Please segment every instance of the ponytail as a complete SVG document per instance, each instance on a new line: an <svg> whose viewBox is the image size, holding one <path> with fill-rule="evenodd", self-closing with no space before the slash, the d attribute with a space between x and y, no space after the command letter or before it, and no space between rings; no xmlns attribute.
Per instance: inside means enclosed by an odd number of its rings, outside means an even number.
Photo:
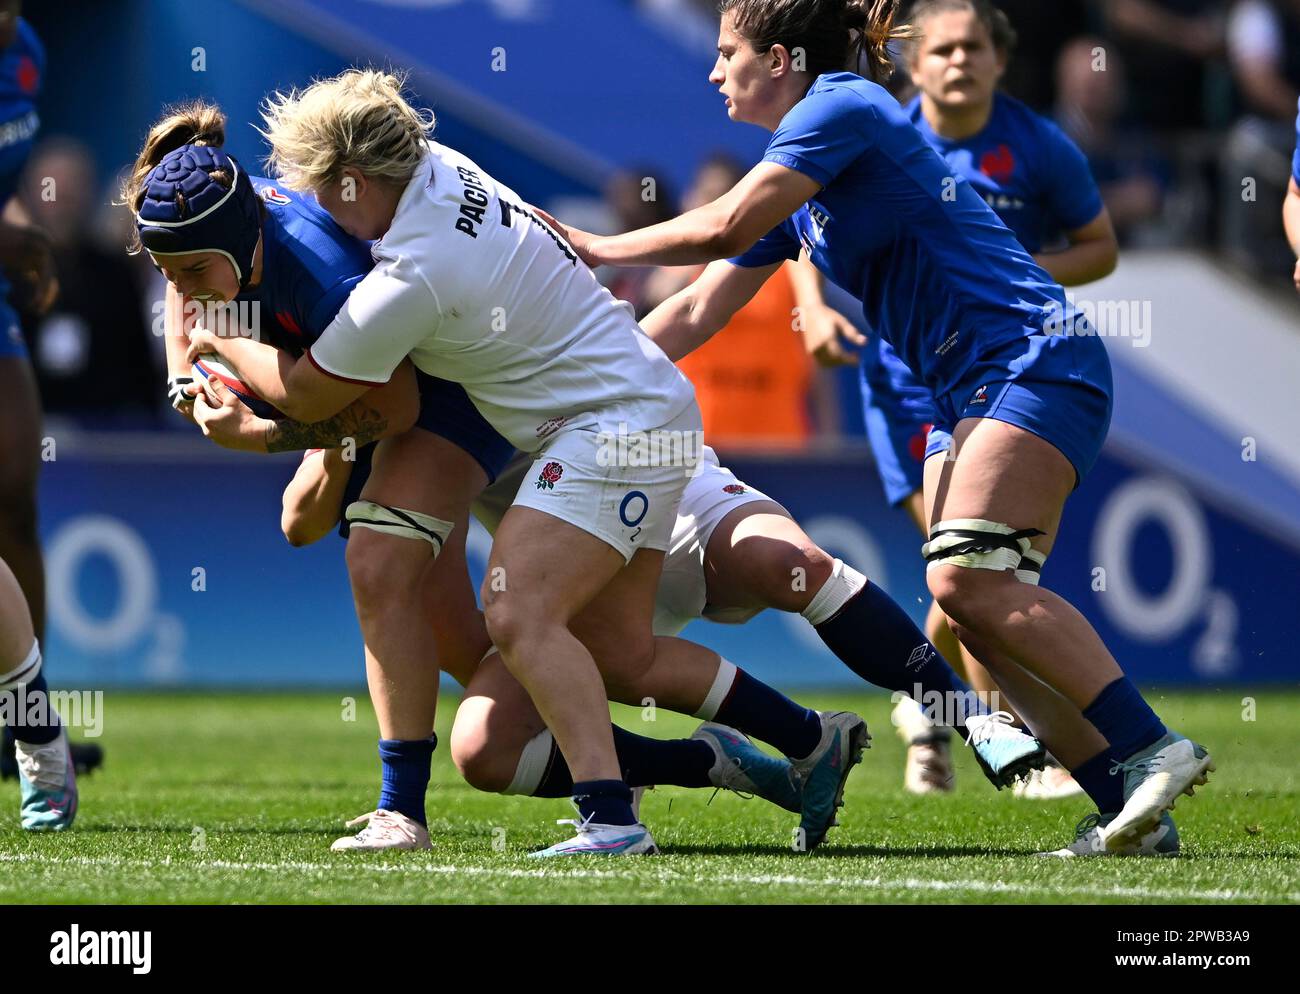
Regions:
<svg viewBox="0 0 1300 994"><path fill-rule="evenodd" d="M821 74L842 71L863 72L878 83L887 80L895 70L890 48L891 41L913 38L911 28L894 25L902 0L722 0L721 13L733 13L736 31L761 54L780 44L790 51L800 50L805 54L807 74L813 78Z"/></svg>

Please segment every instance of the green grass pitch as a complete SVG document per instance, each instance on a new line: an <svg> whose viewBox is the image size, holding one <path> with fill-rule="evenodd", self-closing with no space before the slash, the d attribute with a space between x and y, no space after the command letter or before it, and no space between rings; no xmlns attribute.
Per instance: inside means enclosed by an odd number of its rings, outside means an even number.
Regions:
<svg viewBox="0 0 1300 994"><path fill-rule="evenodd" d="M73 832L33 836L17 828L17 784L6 782L9 810L0 821L0 901L42 903L627 903L1135 903L1300 902L1300 787L1296 726L1300 692L1155 693L1151 699L1167 722L1208 744L1220 770L1194 799L1182 798L1177 810L1185 855L1171 860L1101 858L1065 861L1035 859L1034 851L1064 845L1090 807L1085 799L1032 803L992 790L967 754L958 754L958 787L953 795L916 798L901 790L903 747L893 733L885 695L798 694L808 706L852 708L866 716L875 741L849 782L842 822L816 854L790 852L794 817L759 800L666 787L647 794L642 812L664 852L658 857L568 860L540 865L524 854L564 837L554 820L572 815L566 801L500 797L473 791L459 779L444 748L456 701L444 698L428 809L435 848L426 854L342 855L327 851L346 819L370 809L377 795L376 728L365 696L356 692L356 721L343 721L342 693L146 694L109 691L104 699L106 767L83 782L81 812ZM634 709L617 708L616 718L627 727L662 737L690 734L694 720L660 712L652 725ZM1243 720L1245 696L1255 698L1255 721Z"/></svg>

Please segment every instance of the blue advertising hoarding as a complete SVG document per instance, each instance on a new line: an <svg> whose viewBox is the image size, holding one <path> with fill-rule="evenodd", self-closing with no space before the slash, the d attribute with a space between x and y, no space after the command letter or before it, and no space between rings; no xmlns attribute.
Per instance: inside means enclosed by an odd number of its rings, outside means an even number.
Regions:
<svg viewBox="0 0 1300 994"><path fill-rule="evenodd" d="M42 508L49 586L48 656L52 678L59 686L112 684L258 686L359 684L365 677L340 540L332 536L307 549L291 549L279 534L279 494L294 469L293 459L225 454L196 439L144 440L124 451L116 440L88 439L63 451L44 468ZM1300 575L1300 547L1235 515L1180 479L1112 446L1068 505L1063 530L1043 580L1086 613L1128 672L1142 682L1212 685L1300 681L1300 668L1282 619L1290 616ZM730 458L740 477L784 502L815 540L884 586L920 621L927 605L918 534L903 512L887 507L867 455L858 451L833 457ZM857 686L859 681L827 651L801 617L768 612L742 627L696 622L686 632L767 680L785 686ZM485 562L489 539L476 525L469 547L476 583Z"/></svg>

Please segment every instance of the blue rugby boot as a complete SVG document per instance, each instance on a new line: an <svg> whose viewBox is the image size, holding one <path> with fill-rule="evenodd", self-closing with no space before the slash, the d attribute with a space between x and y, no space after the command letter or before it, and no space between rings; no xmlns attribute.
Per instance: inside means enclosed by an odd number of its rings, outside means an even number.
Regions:
<svg viewBox="0 0 1300 994"><path fill-rule="evenodd" d="M745 736L735 729L717 723L704 723L690 737L708 743L717 758L709 773L711 784L740 794L758 796L794 813L802 813L802 801L798 778L788 760L774 758L761 751Z"/></svg>
<svg viewBox="0 0 1300 994"><path fill-rule="evenodd" d="M1178 856L1180 849L1180 840L1177 828L1171 816L1166 812L1152 831L1141 837L1139 843L1116 850L1108 849L1104 837L1104 831L1116 817L1115 813L1103 815L1094 813L1085 817L1076 828L1076 837L1072 843L1061 849L1035 854L1039 856L1064 858L1119 855L1124 856L1150 856L1163 857Z"/></svg>
<svg viewBox="0 0 1300 994"><path fill-rule="evenodd" d="M967 744L971 746L977 761L986 776L997 789L1010 786L1018 779L1044 767L1047 761L1047 751L1039 740L1014 725L1014 717L1004 710L970 717L966 718Z"/></svg>
<svg viewBox="0 0 1300 994"><path fill-rule="evenodd" d="M587 855L620 856L644 854L652 855L660 852L647 828L642 824L626 825L604 825L592 824L589 820L559 819L557 824L574 826L578 831L574 837L542 850L528 854L528 858L544 858Z"/></svg>
<svg viewBox="0 0 1300 994"><path fill-rule="evenodd" d="M1111 775L1124 773L1124 806L1116 817L1102 831L1107 848L1118 852L1130 847L1154 829L1164 814L1173 809L1179 794L1193 795L1195 787L1207 783L1209 773L1215 771L1215 765L1205 748L1185 737L1171 732L1127 759L1112 766Z"/></svg>
<svg viewBox="0 0 1300 994"><path fill-rule="evenodd" d="M842 806L845 783L852 768L861 761L863 750L869 747L870 737L865 720L851 712L819 712L822 723L822 738L808 758L790 760L802 786L800 831L804 850L810 852L821 844L830 828L836 824L837 809Z"/></svg>
<svg viewBox="0 0 1300 994"><path fill-rule="evenodd" d="M15 749L21 792L20 817L22 828L29 831L64 831L72 825L78 809L78 794L75 770L71 755L66 729L61 727L59 737L46 745L34 745L16 741Z"/></svg>

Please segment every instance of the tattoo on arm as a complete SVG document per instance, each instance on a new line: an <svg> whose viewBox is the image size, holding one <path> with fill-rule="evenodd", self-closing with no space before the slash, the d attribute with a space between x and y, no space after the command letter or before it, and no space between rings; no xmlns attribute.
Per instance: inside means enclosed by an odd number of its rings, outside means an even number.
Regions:
<svg viewBox="0 0 1300 994"><path fill-rule="evenodd" d="M267 452L299 451L317 448L329 449L343 447L345 439L352 439L358 448L382 437L389 427L389 419L380 411L360 400L333 417L317 423L307 424L287 419L274 421L266 431Z"/></svg>

